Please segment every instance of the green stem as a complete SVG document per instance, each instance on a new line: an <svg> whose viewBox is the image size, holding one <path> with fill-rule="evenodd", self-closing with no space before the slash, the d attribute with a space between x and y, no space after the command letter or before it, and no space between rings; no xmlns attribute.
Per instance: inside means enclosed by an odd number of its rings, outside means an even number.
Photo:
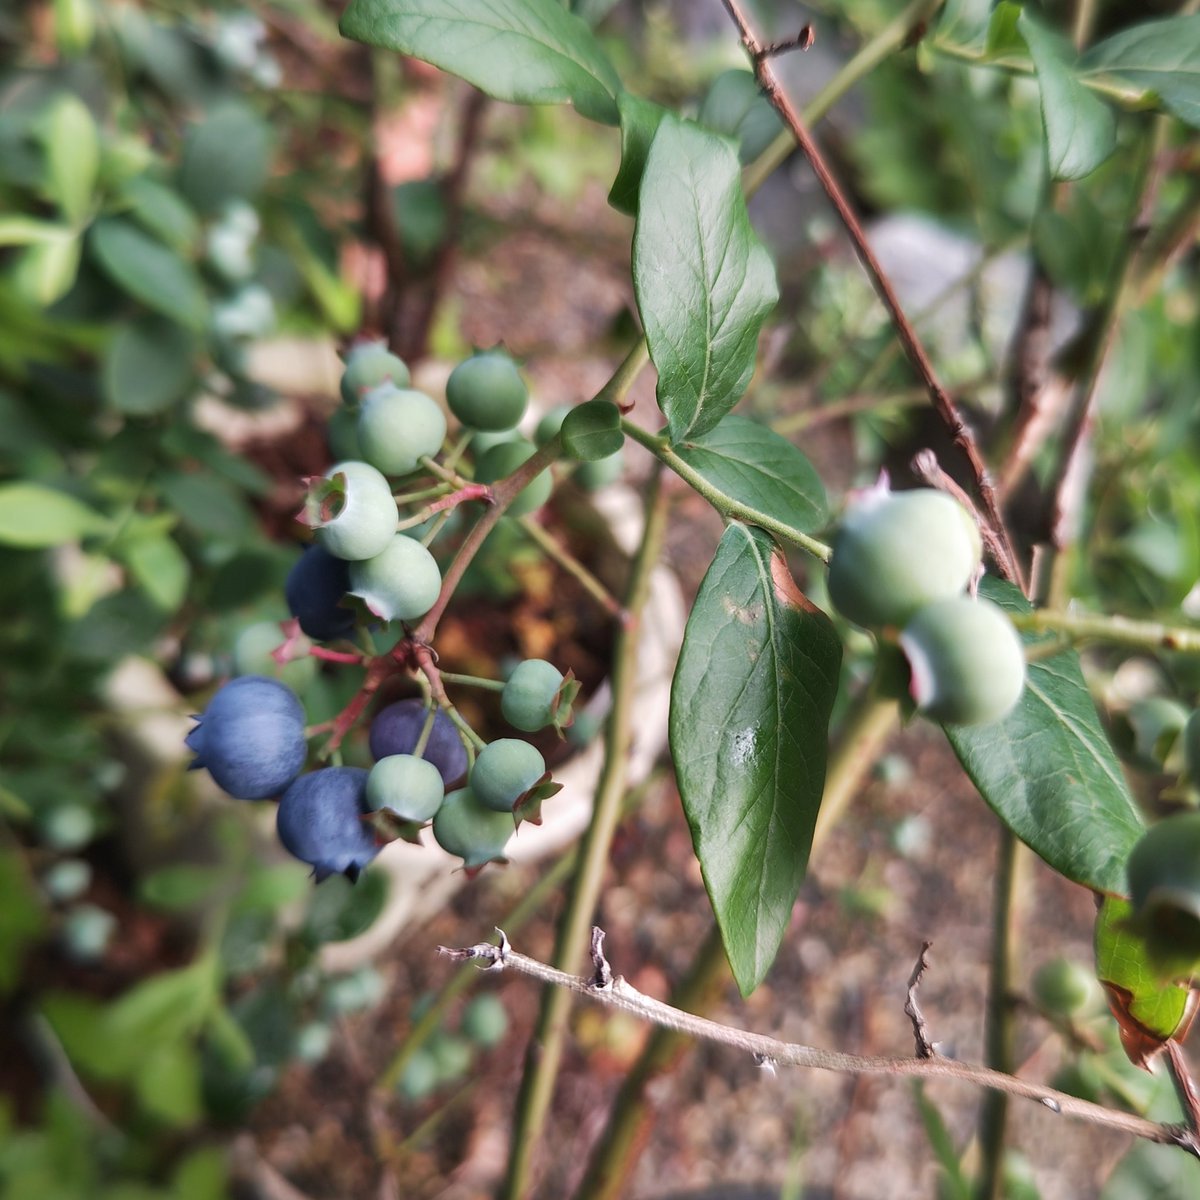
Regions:
<svg viewBox="0 0 1200 1200"><path fill-rule="evenodd" d="M622 419L622 429L625 434L646 448L704 498L728 520L739 520L759 527L787 542L807 551L827 564L832 552L829 546L763 511L734 499L713 485L681 458L665 438L651 434L628 420Z"/></svg>
<svg viewBox="0 0 1200 1200"><path fill-rule="evenodd" d="M614 373L594 398L611 401L620 407L637 376L649 361L649 353L647 341L643 335L636 340Z"/></svg>
<svg viewBox="0 0 1200 1200"><path fill-rule="evenodd" d="M441 677L444 682L496 691L502 691L505 685L503 681L463 674L440 671Z"/></svg>
<svg viewBox="0 0 1200 1200"><path fill-rule="evenodd" d="M1005 1074L1012 1074L1015 1052L1015 1009L1011 999L1018 917L1016 901L1021 847L1015 836L1005 826L998 826L1000 841L994 891L989 985L985 1018L985 1062L988 1067ZM990 1091L984 1096L981 1108L979 1137L981 1162L977 1200L1001 1200L1003 1193L1005 1149L1009 1098L1004 1092Z"/></svg>
<svg viewBox="0 0 1200 1200"><path fill-rule="evenodd" d="M1200 655L1200 629L1174 627L1156 622L1136 620L1120 616L1067 612L1051 609L1038 609L1027 613L1009 613L1010 618L1018 629L1033 632L1051 632L1063 634L1068 641L1095 640L1142 650L1164 650Z"/></svg>
<svg viewBox="0 0 1200 1200"><path fill-rule="evenodd" d="M626 785L632 728L632 710L637 672L640 616L648 595L650 576L659 556L665 532L667 506L659 472L654 473L647 499L646 523L630 581L626 608L633 619L618 629L613 652L612 705L606 726L604 766L598 783L593 815L580 850L579 868L558 931L554 960L561 969L570 970L580 961L589 942L591 926ZM571 1000L569 992L548 987L542 993L538 1020L530 1039L513 1128L506 1180L500 1194L508 1200L519 1200L527 1193L533 1152L545 1120L561 1060Z"/></svg>
<svg viewBox="0 0 1200 1200"><path fill-rule="evenodd" d="M914 0L864 45L807 105L804 115L807 124L812 125L822 119L844 95L889 56L905 44L911 36L942 4L944 0ZM789 130L780 133L743 173L743 188L747 197L753 194L796 148L796 141Z"/></svg>
<svg viewBox="0 0 1200 1200"><path fill-rule="evenodd" d="M590 596L613 617L620 619L624 611L620 603L597 577L553 537L531 516L523 516L517 520L523 531L542 551L549 558L577 581Z"/></svg>
<svg viewBox="0 0 1200 1200"><path fill-rule="evenodd" d="M687 1035L667 1029L656 1028L612 1103L606 1127L591 1153L587 1169L573 1200L615 1200L623 1194L638 1151L648 1138L654 1118L647 1095L647 1085L674 1065L691 1043ZM812 854L822 843L837 816L841 814L862 783L894 727L896 706L866 692L855 702L845 720L829 760L821 808L822 818L829 811L833 819L819 820L814 833ZM689 1012L703 1013L715 1003L729 977L727 961L719 931L714 925L699 949L686 976L672 993L671 1005Z"/></svg>

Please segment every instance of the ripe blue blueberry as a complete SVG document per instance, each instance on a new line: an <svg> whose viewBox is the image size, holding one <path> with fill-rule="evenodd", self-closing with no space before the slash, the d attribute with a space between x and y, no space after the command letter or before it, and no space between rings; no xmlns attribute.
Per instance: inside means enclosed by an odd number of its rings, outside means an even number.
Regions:
<svg viewBox="0 0 1200 1200"><path fill-rule="evenodd" d="M340 606L342 599L350 590L349 565L345 559L336 557L315 543L308 547L290 570L285 585L285 596L289 611L298 619L302 630L308 637L318 641L328 641L349 635L355 626L355 614L348 608Z"/></svg>
<svg viewBox="0 0 1200 1200"><path fill-rule="evenodd" d="M411 755L423 730L428 711L419 699L407 699L392 703L378 712L371 723L369 742L371 754L377 761L392 755ZM423 756L437 768L447 788L454 786L466 775L468 764L466 749L452 720L442 711L438 709Z"/></svg>
<svg viewBox="0 0 1200 1200"><path fill-rule="evenodd" d="M300 773L306 759L305 714L299 700L285 684L263 676L247 675L230 680L213 696L195 728L187 735L186 744L197 754L189 769L206 768L223 791L238 799L264 799L281 793Z"/></svg>
<svg viewBox="0 0 1200 1200"><path fill-rule="evenodd" d="M332 767L299 776L284 793L277 810L277 831L282 844L294 857L312 866L317 883L333 874L344 874L353 882L378 853L380 847L372 830L362 819L369 811L366 802L367 770L350 767Z"/></svg>

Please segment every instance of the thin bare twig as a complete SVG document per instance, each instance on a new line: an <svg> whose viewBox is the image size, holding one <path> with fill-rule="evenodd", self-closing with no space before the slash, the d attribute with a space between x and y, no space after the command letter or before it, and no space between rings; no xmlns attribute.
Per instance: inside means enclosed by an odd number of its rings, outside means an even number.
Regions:
<svg viewBox="0 0 1200 1200"><path fill-rule="evenodd" d="M438 947L440 953L457 962L473 961L483 969L495 972L511 970L635 1016L660 1027L743 1052L756 1061L856 1075L955 1079L988 1089L1039 1102L1051 1111L1163 1145L1174 1145L1200 1158L1200 1140L1191 1128L1176 1124L1161 1124L1133 1114L1112 1109L990 1068L939 1056L925 1057L865 1056L783 1041L726 1025L675 1008L637 990L618 974L604 982L571 974L514 951L504 933L499 930L500 944L481 943L465 948Z"/></svg>
<svg viewBox="0 0 1200 1200"><path fill-rule="evenodd" d="M888 310L907 355L926 388L934 408L971 468L982 506L986 525L992 528L1000 554L996 563L1002 574L1025 589L1023 574L1001 515L990 475L977 447L973 434L959 413L956 404L939 379L927 351L905 313L887 275L875 255L853 209L802 118L782 88L763 43L753 34L739 0L722 0L751 59L758 83L788 126L843 223L881 301Z"/></svg>
<svg viewBox="0 0 1200 1200"><path fill-rule="evenodd" d="M936 1054L935 1046L929 1035L927 1022L917 1001L917 993L921 979L929 967L928 953L933 943L925 941L908 983L904 1013L910 1018L913 1028L917 1057L923 1059L931 1058Z"/></svg>

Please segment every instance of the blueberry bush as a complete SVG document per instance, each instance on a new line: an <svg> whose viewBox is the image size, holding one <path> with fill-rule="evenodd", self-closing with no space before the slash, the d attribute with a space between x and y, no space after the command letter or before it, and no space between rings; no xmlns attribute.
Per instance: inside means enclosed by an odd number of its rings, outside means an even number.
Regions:
<svg viewBox="0 0 1200 1200"><path fill-rule="evenodd" d="M816 5L807 25L785 4L714 4L715 31L687 9L591 0L301 0L242 8L59 0L0 16L0 586L7 599L0 737L0 996L7 1019L0 1196L223 1197L235 1183L218 1141L276 1100L295 1064L324 1071L350 1016L394 1001L379 966L331 967L389 908L387 861L406 847L477 897L556 808L571 750L602 743L587 832L510 908L505 931L552 912L557 984L593 951L593 993L614 995L592 922L643 796L627 767L650 578L674 528L720 526L705 547L670 686L667 756L713 923L676 987L675 1006L701 1010L728 973L744 999L770 981L830 829L867 819L853 803L899 726L941 737L1001 831L988 995L981 997L988 1075L929 1040L909 983L916 1058L833 1068L909 1074L945 1196L1042 1195L1010 1144L1009 1094L1041 1098L1047 1121L1082 1117L1109 1137L1104 1197L1191 1196L1200 1180L1200 1105L1184 1049L1200 972L1200 558L1196 327L1200 15L1154 6L935 0ZM520 281L483 346L465 335L471 276L503 223L547 225L602 184L628 270L620 307L587 348L602 374L567 385L514 348ZM407 1032L382 1069L350 1054L373 1153L392 1184L471 1086L477 1058L514 1044L508 1008L465 968L433 995L399 997ZM682 1034L668 1022L630 1052L605 1126L562 1170L577 1197L623 1196L649 1128L648 1082L676 1058ZM505 1110L512 1132L500 1195L533 1196L568 1031L569 990L546 985ZM1025 858L1096 901L1092 961L1053 956L1018 998L1011 974ZM611 584L598 563L603 494L617 483L641 500L640 536ZM389 121L433 102L446 113L435 164L407 165ZM1027 1017L1052 1031L1061 1065L1046 1085L1017 1080L1016 1025ZM991 1087L972 1135L924 1087L939 1073ZM570 634L578 605L596 610L605 636L590 656ZM820 91L795 74L828 42L838 48ZM793 180L813 176L821 197L809 213ZM655 864L664 881L686 877L688 856ZM813 134L845 102L854 120ZM577 282L558 275L562 321ZM425 1114L406 1142L391 1125Z"/></svg>

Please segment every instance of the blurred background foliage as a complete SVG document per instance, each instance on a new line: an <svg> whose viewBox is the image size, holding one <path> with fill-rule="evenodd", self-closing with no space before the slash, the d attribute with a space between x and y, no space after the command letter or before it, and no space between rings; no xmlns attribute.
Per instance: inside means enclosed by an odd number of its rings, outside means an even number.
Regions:
<svg viewBox="0 0 1200 1200"><path fill-rule="evenodd" d="M303 870L268 853L259 814L201 793L186 779L180 741L196 697L230 671L263 669L294 548L295 480L345 452L336 423L325 433L338 378L334 349L372 319L361 248L372 239L372 132L384 116L432 93L446 109L456 97L430 78L338 40L336 3L290 0L241 5L38 0L0 10L0 840L0 1197L215 1200L228 1194L226 1143L289 1064L322 1060L343 1016L379 1003L384 981L371 965L336 975L321 968L319 948L367 929L385 902L385 878L372 870L356 890L337 878L313 891ZM1037 89L1027 80L939 54L937 40L880 64L833 114L823 134L864 212L921 234L917 256L964 264L946 279L917 272L909 293L942 366L993 450L1002 455L1015 402L1008 348L1030 257L1053 286L1061 312L1060 362L1067 377L1106 303L1146 121L1122 120L1115 155L1058 203L1048 203ZM1070 591L1088 607L1155 619L1200 615L1200 323L1194 235L1158 265L1122 319L1098 406L1094 474ZM817 462L844 489L931 436L891 333L823 210L790 163L751 207L776 256L785 296L773 365L746 408L803 438L823 405L841 408L852 457ZM497 113L476 159L467 206L451 218L444 165L387 193L412 279L429 284L448 238L477 261L529 210L562 211L590 185L608 186L617 161L616 136L551 110ZM711 80L740 59L718 4L576 3L600 28L611 55L644 95L697 112ZM1191 702L1200 683L1194 666L1164 655L1134 671L1122 655L1088 660L1134 770L1158 779L1171 746L1127 718L1130 705L1155 697ZM504 1012L489 1004L464 1009L389 1072L405 1101L417 1104L464 1077L475 1053L503 1034ZM829 71L903 7L889 0L809 5ZM1188 219L1197 209L1196 143L1174 127L1178 168L1163 178L1152 216ZM1012 498L1026 543L1042 538L1055 462L1047 449ZM1089 1054L1082 1087L1140 1108L1149 1103L1107 1043ZM314 723L337 711L353 681L301 662L288 669ZM444 358L469 348L455 295L439 295L426 347ZM280 383L262 347L315 346L306 383ZM1115 0L1097 6L1101 34L1173 7ZM755 7L769 34L790 33L796 6L759 0ZM481 561L476 585L495 595L513 576ZM1068 4L1046 4L1047 22L1066 21ZM434 143L454 140L444 115ZM413 1023L430 1011L413 997Z"/></svg>

